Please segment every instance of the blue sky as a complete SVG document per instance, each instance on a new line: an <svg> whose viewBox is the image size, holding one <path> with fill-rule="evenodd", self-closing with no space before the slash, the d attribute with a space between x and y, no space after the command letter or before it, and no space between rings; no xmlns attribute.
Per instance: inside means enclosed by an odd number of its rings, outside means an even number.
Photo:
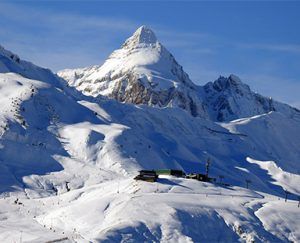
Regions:
<svg viewBox="0 0 300 243"><path fill-rule="evenodd" d="M54 71L66 68L82 67L97 64L101 64L112 51L117 48L141 25L147 25L153 29L159 39L173 54L195 83L200 84L215 80L219 75L227 76L232 73L237 75L255 91L300 108L300 2L274 1L254 2L238 1L215 1L211 2L195 1L78 1L0 1L0 45L41 66L48 67Z"/></svg>

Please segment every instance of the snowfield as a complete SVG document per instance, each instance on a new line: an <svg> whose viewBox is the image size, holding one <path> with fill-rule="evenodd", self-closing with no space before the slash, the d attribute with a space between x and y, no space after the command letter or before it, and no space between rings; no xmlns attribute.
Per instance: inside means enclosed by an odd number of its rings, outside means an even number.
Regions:
<svg viewBox="0 0 300 243"><path fill-rule="evenodd" d="M300 173L300 113L297 109L255 94L235 76L220 79L203 87L196 87L176 63L175 74L164 69L167 65L155 65L165 60L166 55L156 56L147 55L151 62L143 63L144 49L154 48L156 54L159 44L152 32L143 26L122 46L128 53L138 45L140 58L134 58L134 51L128 55L134 59L128 68L158 83L151 92L175 87L187 95L197 91L197 102L205 101L200 111L202 115L193 115L187 107L167 105L155 106L147 103L121 102L100 93L97 84L94 91L96 95L86 92L82 93L74 88L78 77L71 82L62 79L49 71L22 60L16 55L0 47L0 242L289 242L300 242L299 193ZM208 158L212 160L209 175L217 180L214 184L195 180L161 175L157 182L152 183L133 180L140 169L180 169L189 172L205 173L205 163ZM120 64L120 49L100 69L102 73L122 72L126 63ZM93 82L99 77L99 66L83 72L85 76L94 77ZM101 85L115 85L105 80ZM168 64L174 64L175 59L170 57ZM65 71L64 74L73 75L74 71ZM110 71L113 59L115 67ZM143 82L134 79L130 82ZM178 97L173 97L175 104Z"/></svg>
<svg viewBox="0 0 300 243"><path fill-rule="evenodd" d="M166 242L235 242L239 241L254 242L284 242L288 240L296 242L299 240L299 215L296 201L289 200L286 204L282 198L237 187L224 187L214 184L164 176L155 183L139 182L135 181L131 178L118 179L75 190L55 196L33 199L18 197L21 205L14 204L15 197L1 198L1 220L5 222L5 228L1 227L1 242L12 242L17 241L22 237L23 242L40 242L46 239L61 239L67 237L66 242L125 242L129 241L139 242L143 241Z"/></svg>

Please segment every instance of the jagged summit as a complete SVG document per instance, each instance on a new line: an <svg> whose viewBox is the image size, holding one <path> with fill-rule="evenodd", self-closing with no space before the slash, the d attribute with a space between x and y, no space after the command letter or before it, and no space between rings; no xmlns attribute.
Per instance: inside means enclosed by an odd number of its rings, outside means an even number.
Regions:
<svg viewBox="0 0 300 243"><path fill-rule="evenodd" d="M230 74L229 79L230 79L235 82L238 83L242 83L241 79L237 76L233 74Z"/></svg>
<svg viewBox="0 0 300 243"><path fill-rule="evenodd" d="M145 45L154 44L158 41L157 40L156 36L154 33L151 29L144 25L140 27L139 27L130 38L128 38L122 46L123 47L131 47L136 46L142 44L147 44Z"/></svg>
<svg viewBox="0 0 300 243"><path fill-rule="evenodd" d="M250 91L250 87L247 84L243 83L239 77L233 74L232 74L228 77L220 76L217 80L210 84L214 86L214 90L215 89L219 91L231 88L240 89L241 91L241 89L245 90Z"/></svg>
<svg viewBox="0 0 300 243"><path fill-rule="evenodd" d="M279 111L290 116L296 113L299 114L297 110L285 104L275 101L269 97L265 97L251 90L249 86L241 81L239 77L232 74L228 77L221 76L213 82L210 82L203 86L204 101L204 105L207 111L210 115L210 119L218 121L229 121L241 118L254 116L255 115L263 114L274 111Z"/></svg>
<svg viewBox="0 0 300 243"><path fill-rule="evenodd" d="M184 72L182 66L178 64L174 57L157 39L153 31L149 28L145 26L140 26L131 37L127 39L120 49L114 51L105 62L102 66L91 67L82 69L72 70L61 70L58 75L67 80L71 86L75 86L86 94L94 96L104 95L122 102L137 104L144 104L157 107L179 107L187 111L194 116L198 116L207 117L201 105L198 94L193 91L198 88L189 78L188 74Z"/></svg>
<svg viewBox="0 0 300 243"><path fill-rule="evenodd" d="M153 31L146 26L142 26L136 30L132 36L127 39L120 49L114 51L105 62L102 66L95 66L82 69L68 70L62 70L57 74L67 80L71 86L75 86L79 90L87 95L96 96L103 95L125 103L142 104L162 108L168 107L184 109L193 116L197 116L217 121L228 121L236 119L280 110L287 114L293 113L295 111L286 105L274 101L268 97L261 96L252 91L249 86L241 81L240 78L232 74L228 77L221 76L213 82L210 82L203 86L197 86L190 79L188 75L174 57L157 39Z"/></svg>

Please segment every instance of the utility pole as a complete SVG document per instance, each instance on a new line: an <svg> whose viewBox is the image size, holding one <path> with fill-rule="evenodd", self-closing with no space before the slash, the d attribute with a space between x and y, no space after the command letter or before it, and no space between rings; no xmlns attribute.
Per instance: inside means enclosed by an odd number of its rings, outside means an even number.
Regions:
<svg viewBox="0 0 300 243"><path fill-rule="evenodd" d="M249 185L251 182L252 181L248 179L244 180L246 181L246 187L248 190L249 186Z"/></svg>
<svg viewBox="0 0 300 243"><path fill-rule="evenodd" d="M51 218L51 226L50 230L53 230L53 218Z"/></svg>
<svg viewBox="0 0 300 243"><path fill-rule="evenodd" d="M207 178L209 174L209 170L211 162L210 158L208 158L206 162L206 174Z"/></svg>
<svg viewBox="0 0 300 243"><path fill-rule="evenodd" d="M298 209L300 206L300 196L298 196Z"/></svg>
<svg viewBox="0 0 300 243"><path fill-rule="evenodd" d="M287 202L287 200L289 192L286 190L285 191L285 202Z"/></svg>
<svg viewBox="0 0 300 243"><path fill-rule="evenodd" d="M221 184L222 184L224 177L223 175L219 175L220 183Z"/></svg>

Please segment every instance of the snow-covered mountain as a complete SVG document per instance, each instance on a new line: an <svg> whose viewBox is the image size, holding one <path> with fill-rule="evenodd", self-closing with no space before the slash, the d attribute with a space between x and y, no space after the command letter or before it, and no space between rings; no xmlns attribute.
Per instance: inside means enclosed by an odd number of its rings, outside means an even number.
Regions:
<svg viewBox="0 0 300 243"><path fill-rule="evenodd" d="M205 97L203 99L207 110L210 114L211 119L217 121L230 121L235 119L248 117L256 115L264 114L273 111L278 111L288 116L292 116L296 114L299 114L299 110L288 105L275 101L270 97L265 97L252 91L249 86L241 81L238 77L234 75L230 75L228 78L220 76L215 82L210 82L203 86Z"/></svg>
<svg viewBox="0 0 300 243"><path fill-rule="evenodd" d="M173 56L157 39L153 31L145 26L140 26L132 36L125 41L121 48L112 53L103 65L90 67L79 69L69 69L58 72L58 75L67 80L70 85L75 87L86 95L90 95L95 97L100 95L109 97L125 103L142 104L157 107L177 107L186 110L192 115L210 119L216 121L227 121L266 113L272 111L278 110L288 114L293 114L297 111L289 106L255 93L235 75L231 75L227 78L221 77L214 82L210 82L203 86L199 86L193 83L183 69L177 62Z"/></svg>
<svg viewBox="0 0 300 243"><path fill-rule="evenodd" d="M200 98L197 91L198 87L192 82L173 56L157 39L152 30L145 26L140 26L131 37L127 39L120 49L113 52L102 66L96 66L72 70L65 70L58 72L58 75L67 80L71 86L74 86L85 94L95 96L102 95L110 97L122 102L138 104L144 104L157 107L179 107L187 111L194 116L208 117L206 113L203 109Z"/></svg>
<svg viewBox="0 0 300 243"><path fill-rule="evenodd" d="M114 242L119 241L203 242L283 242L300 240L300 222L296 199L299 194L300 172L300 115L297 110L254 93L236 77L222 78L203 87L194 85L173 58L167 59L164 55L169 53L157 42L153 32L143 26L116 53L126 52L126 58L136 52L162 48L164 54L151 64L142 64L141 58L125 72L142 76L148 72L147 79L131 81L147 84L150 92L160 95L167 90L185 95L186 102L190 97L198 107L196 114L179 105L176 95L166 104L156 105L142 101L142 107L103 97L109 94L103 91L112 91L118 82L124 82L116 78L106 79L102 82L96 82L98 75L105 65L81 71L83 75L92 79L89 85L84 77L80 82L73 70L74 78L69 84L83 91L87 87L95 88L95 93L86 92L84 96L50 71L22 60L12 53L2 48L0 54L0 219L0 242L20 241L39 242L62 239L66 242ZM210 175L232 186L228 186L166 176L154 184L132 180L140 168L151 169L176 168L191 172L204 172L207 158L212 160ZM120 69L125 70L128 64L112 56L116 72ZM164 68L171 64L177 66L175 74ZM290 192L288 202L284 202L285 191ZM246 188L246 180L250 181L250 189ZM110 64L107 72L113 77ZM150 82L158 84L150 88ZM169 65L157 65L161 62Z"/></svg>

